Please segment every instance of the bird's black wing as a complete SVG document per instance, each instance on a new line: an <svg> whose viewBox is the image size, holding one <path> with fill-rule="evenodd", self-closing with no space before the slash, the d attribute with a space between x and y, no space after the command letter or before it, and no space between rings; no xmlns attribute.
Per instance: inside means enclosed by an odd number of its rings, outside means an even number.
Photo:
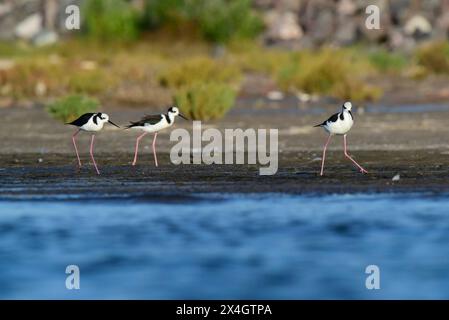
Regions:
<svg viewBox="0 0 449 320"><path fill-rule="evenodd" d="M92 116L96 114L94 113L88 113L84 114L77 119L69 123L67 123L65 124L74 125L80 127L87 123Z"/></svg>
<svg viewBox="0 0 449 320"><path fill-rule="evenodd" d="M138 121L134 122L130 122L130 126L129 124L126 128L130 128L138 126L145 126L145 124L148 124L153 125L161 121L163 117L164 116L160 114L158 115L147 115Z"/></svg>
<svg viewBox="0 0 449 320"><path fill-rule="evenodd" d="M336 122L338 120L339 114L340 113L335 113L337 114L333 114L330 118L326 120L322 123L314 126L315 127L323 126L326 125L327 122Z"/></svg>

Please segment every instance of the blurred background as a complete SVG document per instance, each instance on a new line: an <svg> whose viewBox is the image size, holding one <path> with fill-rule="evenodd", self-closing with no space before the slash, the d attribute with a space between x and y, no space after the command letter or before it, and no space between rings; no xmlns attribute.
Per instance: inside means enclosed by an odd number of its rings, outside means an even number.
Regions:
<svg viewBox="0 0 449 320"><path fill-rule="evenodd" d="M449 0L79 0L0 0L0 287L0 298L287 298L370 298L448 298L449 210L447 169L449 149ZM154 166L149 136L142 141L138 167L131 166L137 132L108 126L98 135L95 153L102 175L95 175L88 158L89 134L80 134L77 139L84 167L78 172L71 137L75 129L63 124L86 112L105 111L121 126L148 113L165 112L170 104L177 104L189 118L203 120L203 128L273 128L279 131L279 171L274 176L258 176L258 165L173 165L169 159L171 128L191 128L191 122L179 120L157 138L159 167ZM332 139L323 178L318 175L326 132L313 126L340 110L342 101L353 100L355 123L348 137L350 152L371 174L358 174L343 154L341 138ZM381 291L365 289L365 268L373 263L381 268ZM65 290L66 265L80 265L82 290ZM376 4L380 13L380 29L366 29L367 7ZM73 20L65 9L71 4L80 8L80 30L66 30L67 19Z"/></svg>
<svg viewBox="0 0 449 320"><path fill-rule="evenodd" d="M445 86L449 72L449 0L379 0L373 1L351 0L110 0L0 0L0 107L43 104L52 116L66 122L87 110L93 110L101 103L108 106L143 106L150 108L176 103L193 119L219 119L240 102L252 106L274 102L275 107L287 97L290 103L312 103L318 101L338 101L349 99L359 103L382 101L395 102L425 102L449 99L449 90ZM73 4L80 8L81 30L66 30L67 6ZM366 28L367 6L375 4L380 10L380 30Z"/></svg>

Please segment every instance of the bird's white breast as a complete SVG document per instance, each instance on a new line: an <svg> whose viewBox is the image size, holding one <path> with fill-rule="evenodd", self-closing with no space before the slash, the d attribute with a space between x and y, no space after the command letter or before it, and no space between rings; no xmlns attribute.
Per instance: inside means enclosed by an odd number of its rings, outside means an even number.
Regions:
<svg viewBox="0 0 449 320"><path fill-rule="evenodd" d="M353 119L351 114L346 110L343 111L344 118L342 121L340 117L341 116L341 112L339 115L337 121L333 122L327 122L325 126L324 127L330 134L343 135L347 133L351 128L353 124Z"/></svg>
<svg viewBox="0 0 449 320"><path fill-rule="evenodd" d="M155 124L150 124L148 123L144 125L146 126L136 127L136 128L140 129L146 132L153 133L153 132L157 132L166 128L170 127L173 123L174 122L172 119L171 123L168 123L165 117L162 117L161 121Z"/></svg>
<svg viewBox="0 0 449 320"><path fill-rule="evenodd" d="M80 127L81 130L88 131L93 131L93 132L102 130L104 123L98 119L97 120L97 124L95 124L93 120L94 117L95 116L91 117L87 123Z"/></svg>

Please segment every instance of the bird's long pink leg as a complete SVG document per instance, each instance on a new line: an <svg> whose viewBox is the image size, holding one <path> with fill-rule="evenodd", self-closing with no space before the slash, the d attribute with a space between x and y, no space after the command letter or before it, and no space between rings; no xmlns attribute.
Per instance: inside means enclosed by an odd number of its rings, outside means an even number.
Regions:
<svg viewBox="0 0 449 320"><path fill-rule="evenodd" d="M332 136L330 134L324 146L323 154L322 159L322 163L320 175L323 176L324 171L324 167L326 152L327 147L330 141Z"/></svg>
<svg viewBox="0 0 449 320"><path fill-rule="evenodd" d="M91 158L92 160L97 173L99 175L100 173L98 169L97 165L94 158L93 151L95 135L92 135L91 141L90 152Z"/></svg>
<svg viewBox="0 0 449 320"><path fill-rule="evenodd" d="M138 152L139 144L140 140L148 133L146 132L144 132L143 134L139 136L136 140L135 153L134 159L132 165L134 166L136 165Z"/></svg>
<svg viewBox="0 0 449 320"><path fill-rule="evenodd" d="M81 168L81 163L77 147L76 143L75 138L78 134L81 131L79 130L72 135L72 140L76 154L78 162L79 168Z"/></svg>
<svg viewBox="0 0 449 320"><path fill-rule="evenodd" d="M157 157L156 151L156 147L155 147L156 145L157 131L154 135L153 143L152 143L154 158L156 167L158 166Z"/></svg>
<svg viewBox="0 0 449 320"><path fill-rule="evenodd" d="M344 152L345 156L349 159L359 168L362 173L367 173L369 172L362 167L348 154L347 150L347 146L346 135L343 136L344 140Z"/></svg>

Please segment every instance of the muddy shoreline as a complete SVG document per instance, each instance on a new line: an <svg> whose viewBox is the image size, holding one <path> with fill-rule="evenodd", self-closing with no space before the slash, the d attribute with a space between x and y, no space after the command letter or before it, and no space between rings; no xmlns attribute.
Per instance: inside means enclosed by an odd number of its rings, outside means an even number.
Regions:
<svg viewBox="0 0 449 320"><path fill-rule="evenodd" d="M56 198L65 195L80 199L113 198L137 198L157 200L158 195L171 194L184 195L202 193L276 193L299 194L419 192L427 192L440 194L449 192L449 177L448 156L434 151L398 151L394 152L358 151L356 157L369 170L369 174L363 175L356 171L352 164L342 156L341 152L333 151L328 154L329 159L324 178L318 175L320 164L314 153L284 153L280 155L278 172L272 176L260 176L257 165L174 165L170 163L168 154L160 154L159 158L160 164L159 168L154 167L151 155L142 155L139 166L133 167L130 164L132 154L97 154L97 160L102 174L97 177L91 164L87 161L80 171L77 170L74 156L66 154L43 155L41 154L19 154L2 156L0 163L0 199L14 199L41 196L45 198ZM400 181L392 181L393 176L400 174ZM380 155L386 156L380 161Z"/></svg>
<svg viewBox="0 0 449 320"><path fill-rule="evenodd" d="M216 128L222 132L227 128L275 128L279 130L279 168L275 176L259 176L259 166L249 165L175 165L170 163L169 150L176 143L169 141L169 131L159 134L157 144L160 167L155 169L150 147L151 137L141 142L141 149L137 168L131 166L135 142L138 132L108 127L97 135L95 153L102 175L96 177L88 155L89 134L79 134L78 145L84 166L78 173L71 138L74 128L65 126L50 118L43 108L22 108L0 109L0 116L4 120L0 130L0 199L17 199L41 195L49 197L70 196L81 198L127 197L152 199L164 194L233 193L287 193L291 194L375 192L421 192L444 193L449 192L449 129L447 123L449 108L443 105L433 109L424 105L386 107L379 105L355 112L356 122L348 137L349 149L354 158L371 173L361 175L343 155L341 137L336 137L330 144L324 177L318 176L322 147L327 135L320 129L311 125L318 123L330 113L337 111L335 106L320 106L313 109L290 106L279 108L267 105L260 109L249 111L247 106L236 107L233 111L220 121L203 122L204 128ZM106 110L115 122L124 124L146 112L143 108ZM190 122L176 121L174 128L193 129ZM400 180L394 182L391 178L400 173Z"/></svg>

